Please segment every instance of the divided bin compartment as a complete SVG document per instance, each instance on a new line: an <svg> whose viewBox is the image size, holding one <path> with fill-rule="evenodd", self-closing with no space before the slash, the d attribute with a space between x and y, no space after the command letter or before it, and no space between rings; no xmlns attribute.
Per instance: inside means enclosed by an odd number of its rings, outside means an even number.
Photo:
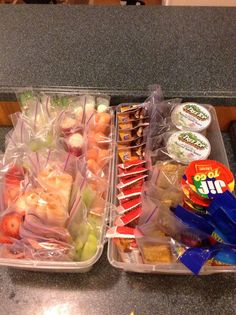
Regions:
<svg viewBox="0 0 236 315"><path fill-rule="evenodd" d="M149 273L179 274L193 274L183 264L179 262L167 263L149 264L143 263L127 263L122 261L119 255L117 248L112 239L109 239L108 244L108 259L111 265L117 268L123 269L123 270L128 272ZM211 123L207 130L206 135L211 145L211 153L209 159L217 160L218 161L229 167L227 156L215 109L210 105L204 105L210 112L212 116ZM204 265L199 275L204 275L217 273L228 272L236 272L236 266L210 266ZM117 192L116 186L118 182L117 174L117 170L118 158L117 150L115 149L114 169L114 173L113 178L114 182L113 184L114 190L111 194L113 198L111 201L114 206L118 204L116 196ZM110 214L110 226L114 226L114 219L116 215L115 207L112 207ZM118 125L116 119L116 134L115 138L118 139Z"/></svg>
<svg viewBox="0 0 236 315"><path fill-rule="evenodd" d="M19 269L39 271L56 272L88 272L97 261L98 261L102 254L105 242L106 229L107 225L110 208L111 194L110 185L108 184L108 188L105 199L106 205L104 212L103 218L102 227L96 253L93 257L86 261L46 261L37 260L0 258L0 266L12 267ZM55 89L38 89L32 88L36 92L43 92L48 95L52 96L69 95L80 95L87 94L95 96L103 96L105 93L96 90L68 89L59 90ZM110 107L110 111L112 119L111 122L111 143L110 147L112 156L115 154L113 152L114 148L115 122L115 112L114 108ZM112 180L113 161L111 157L109 162L108 171L108 182L109 184ZM12 88L12 93L18 91L26 91L27 88L22 89Z"/></svg>

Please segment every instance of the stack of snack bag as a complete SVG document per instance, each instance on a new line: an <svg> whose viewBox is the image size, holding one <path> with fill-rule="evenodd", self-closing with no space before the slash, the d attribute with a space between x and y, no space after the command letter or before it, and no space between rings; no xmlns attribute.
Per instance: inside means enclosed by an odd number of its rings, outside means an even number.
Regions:
<svg viewBox="0 0 236 315"><path fill-rule="evenodd" d="M110 166L112 154L113 113L109 106L109 97L105 96L81 95L48 95L44 93L37 93L31 90L19 93L19 99L22 111L11 116L14 128L6 137L6 149L1 162L0 177L0 257L20 259L63 261L86 261L94 257L101 242L101 235L103 230L105 214L108 207L108 197ZM106 128L104 128L104 120L106 120ZM91 153L92 148L97 153Z"/></svg>
<svg viewBox="0 0 236 315"><path fill-rule="evenodd" d="M133 264L147 264L156 266L155 270L162 270L177 269L184 272L186 269L180 267L180 262L197 275L205 263L212 266L219 265L236 265L235 229L236 225L236 200L232 193L234 189L234 177L228 167L217 161L207 159L211 154L211 145L208 139L208 129L212 122L210 107L191 102L181 104L181 99L165 100L151 96L145 104L149 114L147 120L148 126L145 132L145 149L144 153L148 170L148 177L143 185L139 200L141 207L138 220L132 228L113 228L109 230L108 236L113 238L122 262ZM113 223L118 221L116 215ZM120 210L120 204L116 209Z"/></svg>

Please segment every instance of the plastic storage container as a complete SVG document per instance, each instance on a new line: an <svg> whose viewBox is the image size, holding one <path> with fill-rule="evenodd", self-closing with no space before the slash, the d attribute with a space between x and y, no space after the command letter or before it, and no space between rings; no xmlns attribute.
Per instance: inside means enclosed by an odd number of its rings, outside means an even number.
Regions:
<svg viewBox="0 0 236 315"><path fill-rule="evenodd" d="M58 272L88 272L101 256L106 241L105 237L106 229L108 222L113 223L115 208L110 204L116 204L116 193L115 188L117 180L116 168L117 156L116 148L113 147L114 158L110 163L109 179L111 184L107 197L108 205L104 212L103 227L96 254L90 260L82 262L64 262L42 261L26 260L6 259L0 258L0 266L5 266L20 269L39 271ZM44 88L37 87L33 90L44 92L48 94L71 94L75 95L86 94L91 94L95 95L102 94L107 94L111 96L111 100L110 105L115 107L121 103L128 102L139 103L145 100L148 95L148 91L138 90L133 91L114 89L115 90L99 89L89 89L60 87ZM115 246L113 244L112 240L108 240L108 260L113 267L122 269L129 272L150 273L179 274L192 274L187 268L180 263L154 265L148 264L128 264L121 261ZM212 113L212 120L206 135L211 144L212 148L210 159L217 159L228 167L228 161L220 129L217 118L216 112L213 106L207 105L208 110ZM202 268L201 274L209 274L227 272L236 272L236 267L229 266L219 267L208 266ZM19 89L15 87L13 88L6 88L0 89L0 94L5 95L4 99L12 98L12 94ZM115 140L117 136L116 122L113 120L112 137Z"/></svg>
<svg viewBox="0 0 236 315"><path fill-rule="evenodd" d="M109 239L108 244L108 259L111 265L129 272L150 273L178 274L182 275L185 274L193 274L181 263L165 263L155 264L125 263L120 260L119 254L116 247L111 239ZM210 125L207 130L206 135L211 145L211 153L208 159L213 159L217 160L221 162L227 166L229 166L224 144L219 125L216 113L214 107L210 105L206 105L206 107L210 112L212 116L212 120ZM204 266L201 271L199 275L204 275L216 273L229 272L236 272L236 266ZM114 190L112 193L113 197L112 202L115 206L117 204L116 193L117 176L116 172L117 156L117 152L115 152L114 166L113 183ZM112 227L114 220L115 214L115 208L113 207L110 214L110 224ZM116 132L116 140L118 137L118 132ZM118 126L115 130L118 131Z"/></svg>
<svg viewBox="0 0 236 315"><path fill-rule="evenodd" d="M109 212L110 210L111 191L112 190L108 189L106 197L106 207L104 211L102 229L96 253L92 258L86 261L79 262L73 261L44 261L17 259L10 259L0 258L0 266L5 266L20 269L39 271L56 272L88 272L92 267L98 260L102 254L105 241L106 226L107 226ZM77 95L88 94L96 96L101 96L105 94L103 91L79 89L62 89L60 90L56 88L54 89L39 88L37 89L34 88L32 89L38 92L44 92L48 95ZM115 130L114 122L115 120L114 110L115 109L111 108L112 119L111 124L111 133L112 145L114 140ZM111 183L112 177L113 162L111 158L109 166L109 172L108 179ZM27 88L22 89L12 88L11 89L2 91L2 93L6 93L27 90ZM113 154L114 147L115 146L111 145Z"/></svg>

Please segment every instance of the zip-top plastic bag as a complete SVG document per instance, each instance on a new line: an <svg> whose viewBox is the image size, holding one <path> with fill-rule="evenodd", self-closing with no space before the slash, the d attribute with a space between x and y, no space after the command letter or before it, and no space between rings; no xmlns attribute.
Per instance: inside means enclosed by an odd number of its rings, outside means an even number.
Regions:
<svg viewBox="0 0 236 315"><path fill-rule="evenodd" d="M38 187L42 187L44 190L52 195L60 195L59 200L61 200L61 204L65 209L66 213L68 211L73 183L77 173L78 166L77 159L72 155L63 151L59 150L46 150L39 153L37 152L29 154L25 159L25 164L29 169L32 175L33 179Z"/></svg>
<svg viewBox="0 0 236 315"><path fill-rule="evenodd" d="M35 116L30 119L25 114L21 113L14 113L11 118L14 128L12 131L10 131L6 138L6 151L14 154L15 150L21 151L23 152L28 150L31 151L39 151L44 148L56 147L59 138L58 131L58 125L60 120L61 115L55 116L50 116L46 113L43 114L47 117L41 117L38 122L37 117L37 109L35 109Z"/></svg>
<svg viewBox="0 0 236 315"><path fill-rule="evenodd" d="M8 208L11 204L15 202L16 200L26 188L28 186L29 182L27 171L22 164L21 156L16 156L16 153L15 156L11 161L9 156L9 159L4 156L3 159L0 170L0 212ZM6 160L10 160L7 164Z"/></svg>
<svg viewBox="0 0 236 315"><path fill-rule="evenodd" d="M28 238L27 233L32 233L35 237L36 238L51 238L68 243L72 243L72 239L71 236L68 231L65 227L53 226L47 225L42 222L37 216L31 214L27 214L24 219L23 223L20 227L19 234L21 238Z"/></svg>
<svg viewBox="0 0 236 315"><path fill-rule="evenodd" d="M22 240L17 240L12 244L5 244L1 245L0 250L0 257L2 258L15 259L34 260L34 264L37 265L37 261L43 261L47 260L52 261L70 261L73 259L74 251L74 246L68 243L61 242L54 239L48 239L42 238L38 240L30 238L20 239Z"/></svg>
<svg viewBox="0 0 236 315"><path fill-rule="evenodd" d="M89 259L93 257L97 251L98 241L100 236L97 232L93 225L89 223L88 219L88 210L80 195L75 202L72 208L70 213L70 217L68 222L67 227L74 241L75 247L75 252L74 259L80 261L84 261Z"/></svg>
<svg viewBox="0 0 236 315"><path fill-rule="evenodd" d="M170 161L156 163L149 175L148 181L144 183L143 190L145 193L152 201L158 205L159 203L168 206L168 207L175 206L182 203L183 195L181 188L181 180L184 173L185 167L180 164L178 164L173 161L169 160Z"/></svg>
<svg viewBox="0 0 236 315"><path fill-rule="evenodd" d="M172 263L176 260L174 256L172 255L171 244L171 239L167 237L154 237L144 236L140 238L137 238L137 243L140 251L142 255L143 261L146 264L153 264L151 265L160 264L168 264Z"/></svg>
<svg viewBox="0 0 236 315"><path fill-rule="evenodd" d="M152 141L152 138L163 133L176 129L171 122L170 116L173 109L173 108L181 103L181 99L175 99L167 100L155 99L155 93L154 95L154 99L151 95L150 109L151 113L148 131L148 135L149 141Z"/></svg>
<svg viewBox="0 0 236 315"><path fill-rule="evenodd" d="M147 153L150 157L153 165L158 161L164 161L168 159L172 159L179 163L186 165L193 161L207 159L211 152L211 146L208 139L200 133L189 131L178 131L172 132L173 131L164 133L153 138L155 141L148 146Z"/></svg>

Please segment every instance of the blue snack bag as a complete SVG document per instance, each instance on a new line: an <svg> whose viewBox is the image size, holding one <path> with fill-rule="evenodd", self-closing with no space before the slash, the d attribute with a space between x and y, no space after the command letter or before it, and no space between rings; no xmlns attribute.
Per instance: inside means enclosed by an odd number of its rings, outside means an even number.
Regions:
<svg viewBox="0 0 236 315"><path fill-rule="evenodd" d="M236 244L236 221L235 221L232 219L230 217L222 208L217 208L212 215L212 221L214 224L220 231L223 235L225 235L228 241L233 244Z"/></svg>
<svg viewBox="0 0 236 315"><path fill-rule="evenodd" d="M224 193L215 198L211 204L208 209L208 212L212 215L214 215L215 211L216 211L220 208L221 208L229 215L232 220L236 221L236 199L233 194L228 191L225 191Z"/></svg>
<svg viewBox="0 0 236 315"><path fill-rule="evenodd" d="M213 247L204 248L200 248L194 247L196 248L190 248L188 249L181 255L179 260L189 269L196 275L198 275L202 267L207 261L215 256L218 251Z"/></svg>
<svg viewBox="0 0 236 315"><path fill-rule="evenodd" d="M181 220L186 224L195 229L197 229L209 235L209 236L213 233L215 229L213 225L207 220L202 216L195 213L189 211L182 207L183 206L178 205L178 206L172 209L173 213Z"/></svg>
<svg viewBox="0 0 236 315"><path fill-rule="evenodd" d="M235 246L220 244L216 244L216 245L203 248L189 248L180 256L179 260L196 275L198 275L202 267L207 261L212 259L212 265L217 264L218 261L222 264L232 265L236 265L236 248Z"/></svg>
<svg viewBox="0 0 236 315"><path fill-rule="evenodd" d="M212 265L236 265L236 250L233 248L222 248L222 250L217 253L212 260Z"/></svg>

